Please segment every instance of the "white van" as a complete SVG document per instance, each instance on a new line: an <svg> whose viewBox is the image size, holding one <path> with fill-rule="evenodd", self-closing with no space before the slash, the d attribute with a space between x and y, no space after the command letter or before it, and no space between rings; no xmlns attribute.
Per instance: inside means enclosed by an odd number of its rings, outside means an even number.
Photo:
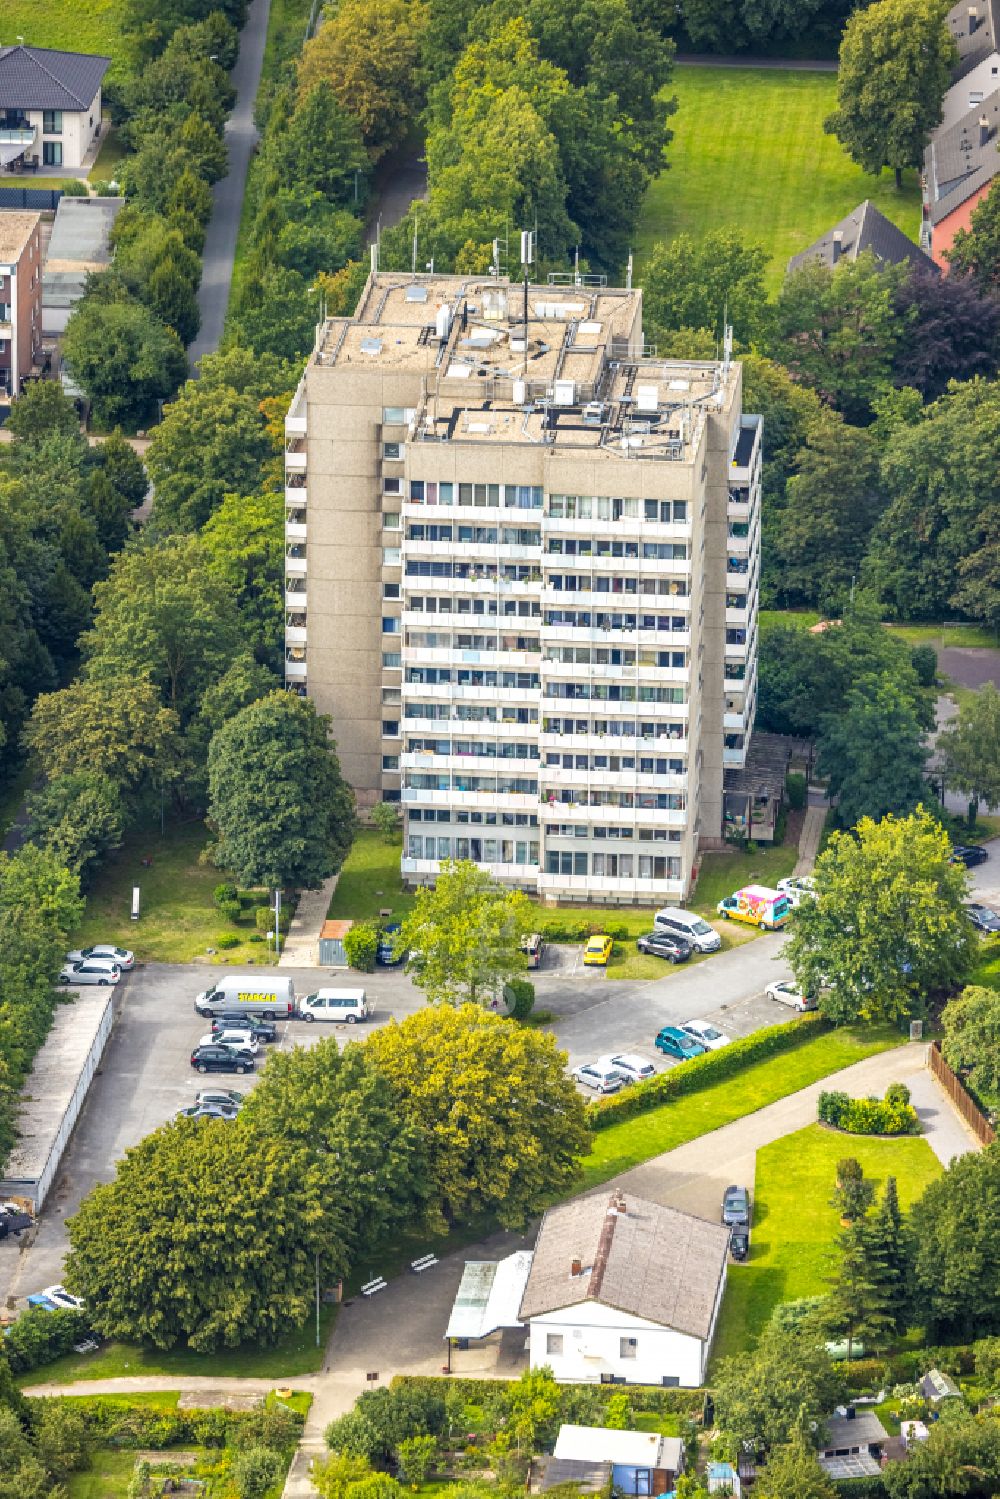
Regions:
<svg viewBox="0 0 1000 1499"><path fill-rule="evenodd" d="M654 928L669 935L684 938L698 951L708 953L718 951L722 945L721 936L710 924L693 912L679 908L667 907L657 912L654 917Z"/></svg>
<svg viewBox="0 0 1000 1499"><path fill-rule="evenodd" d="M364 989L351 990L345 989L324 988L300 999L298 1006L298 1017L307 1022L322 1021L353 1024L368 1017L370 1013Z"/></svg>
<svg viewBox="0 0 1000 1499"><path fill-rule="evenodd" d="M208 1017L224 1011L229 1019L235 1012L276 1017L287 1017L295 1013L296 997L292 980L286 977L268 977L263 974L232 974L222 977L214 987L199 994L194 1006L198 1014Z"/></svg>

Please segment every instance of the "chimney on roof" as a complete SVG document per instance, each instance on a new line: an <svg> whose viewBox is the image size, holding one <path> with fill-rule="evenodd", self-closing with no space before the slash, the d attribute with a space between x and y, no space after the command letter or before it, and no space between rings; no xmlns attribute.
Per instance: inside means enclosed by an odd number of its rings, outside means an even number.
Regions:
<svg viewBox="0 0 1000 1499"><path fill-rule="evenodd" d="M832 260L833 266L837 264L842 253L843 247L843 231L838 229L833 232L832 239Z"/></svg>
<svg viewBox="0 0 1000 1499"><path fill-rule="evenodd" d="M976 6L970 6L968 10L968 33L970 37L975 34L979 23L978 11Z"/></svg>
<svg viewBox="0 0 1000 1499"><path fill-rule="evenodd" d="M986 147L990 138L991 130L989 120L987 116L984 114L980 116L978 123L979 131L979 145L981 149Z"/></svg>
<svg viewBox="0 0 1000 1499"><path fill-rule="evenodd" d="M571 1276L576 1277L580 1276L582 1273L582 1259L578 1256L571 1259Z"/></svg>

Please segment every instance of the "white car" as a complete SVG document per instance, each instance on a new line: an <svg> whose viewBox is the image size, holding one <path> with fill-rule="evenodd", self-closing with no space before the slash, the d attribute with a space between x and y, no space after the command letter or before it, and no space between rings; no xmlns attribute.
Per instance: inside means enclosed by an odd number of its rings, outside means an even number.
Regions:
<svg viewBox="0 0 1000 1499"><path fill-rule="evenodd" d="M794 980L776 981L766 986L765 993L768 998L802 1012L811 1011L817 1009L817 1002L815 997L804 995Z"/></svg>
<svg viewBox="0 0 1000 1499"><path fill-rule="evenodd" d="M584 1064L573 1069L572 1076L579 1082L602 1094L610 1094L618 1091L631 1080L620 1068L610 1066L605 1060L588 1064Z"/></svg>
<svg viewBox="0 0 1000 1499"><path fill-rule="evenodd" d="M793 876L778 880L776 888L786 896L790 905L794 908L800 905L805 899L817 899L814 877L810 876Z"/></svg>
<svg viewBox="0 0 1000 1499"><path fill-rule="evenodd" d="M635 1054L621 1053L600 1057L596 1065L623 1073L629 1081L640 1081L656 1075L656 1068L653 1063Z"/></svg>
<svg viewBox="0 0 1000 1499"><path fill-rule="evenodd" d="M260 1043L250 1031L235 1028L218 1031L214 1033L210 1032L200 1038L198 1046L224 1045L229 1047L246 1050L254 1054L258 1052Z"/></svg>
<svg viewBox="0 0 1000 1499"><path fill-rule="evenodd" d="M75 1310L84 1310L85 1302L67 1291L61 1284L55 1284L44 1288L42 1294L58 1307L62 1309Z"/></svg>
<svg viewBox="0 0 1000 1499"><path fill-rule="evenodd" d="M706 1021L694 1020L681 1026L681 1030L698 1042L708 1051L719 1049L731 1043L731 1038Z"/></svg>
<svg viewBox="0 0 1000 1499"><path fill-rule="evenodd" d="M133 970L135 960L133 952L116 946L112 944L98 944L87 948L70 952L67 956L67 963L76 964L93 959L104 959L116 965L124 972Z"/></svg>
<svg viewBox="0 0 1000 1499"><path fill-rule="evenodd" d="M121 977L121 968L106 959L94 958L77 963L67 963L61 970L58 983L70 985L115 985Z"/></svg>

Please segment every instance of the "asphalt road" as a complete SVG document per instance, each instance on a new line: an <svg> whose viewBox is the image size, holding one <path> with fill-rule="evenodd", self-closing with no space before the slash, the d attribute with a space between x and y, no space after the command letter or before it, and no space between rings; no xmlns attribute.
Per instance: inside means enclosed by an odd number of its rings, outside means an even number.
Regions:
<svg viewBox="0 0 1000 1499"><path fill-rule="evenodd" d="M210 1081L244 1090L254 1087L255 1075L202 1078L190 1067L190 1053L209 1026L193 1009L194 995L219 976L219 968L149 963L127 976L120 987L116 1022L53 1191L42 1214L35 1243L22 1255L10 1240L0 1244L0 1296L21 1297L59 1279L66 1244L65 1223L94 1184L110 1180L123 1152L192 1101L198 1088ZM638 1051L662 1069L673 1065L654 1050L652 1040L661 1025L707 1016L734 1037L790 1017L790 1011L763 998L763 985L788 971L780 961L781 937L765 936L687 967L666 966L664 978L648 982L610 981L600 971L575 966L576 951L550 950L547 967L535 974L538 1007L554 1012L551 1028L568 1053L571 1066L614 1050ZM364 1027L310 1025L292 1021L282 1025L277 1046L311 1045L332 1032L342 1041L361 1040L370 1028L422 1009L425 1000L401 970L381 970L364 980L374 1018ZM299 993L346 980L346 975L325 969L289 970Z"/></svg>
<svg viewBox="0 0 1000 1499"><path fill-rule="evenodd" d="M229 164L227 175L214 185L212 214L207 227L201 284L197 294L202 326L188 351L189 363L194 371L201 356L215 351L220 343L227 308L248 166L259 135L253 122L253 109L260 78L271 0L252 0L245 25L241 33L239 55L230 76L237 93L236 104L224 130Z"/></svg>

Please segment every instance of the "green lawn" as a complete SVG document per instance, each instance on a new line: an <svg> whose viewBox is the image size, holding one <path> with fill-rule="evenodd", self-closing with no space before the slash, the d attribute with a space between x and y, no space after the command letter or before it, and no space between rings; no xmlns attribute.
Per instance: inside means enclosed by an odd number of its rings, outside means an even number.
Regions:
<svg viewBox="0 0 1000 1499"><path fill-rule="evenodd" d="M70 1474L65 1482L68 1499L117 1499L128 1495L129 1483L135 1468L137 1455L135 1451L123 1451L99 1449L93 1453L91 1468L87 1471ZM165 1459L169 1459L169 1453L164 1453ZM188 1451L199 1450L188 1447Z"/></svg>
<svg viewBox="0 0 1000 1499"><path fill-rule="evenodd" d="M706 852L701 859L701 865L692 903L695 909L710 917L715 917L718 902L745 884L755 883L773 887L779 879L789 876L797 862L798 852L796 845L771 846L761 844L751 853L734 848L718 852Z"/></svg>
<svg viewBox="0 0 1000 1499"><path fill-rule="evenodd" d="M737 1079L727 1078L633 1118L621 1122L595 1134L591 1151L583 1163L583 1189L590 1188L632 1167L753 1112L863 1058L902 1044L899 1032L888 1028L841 1028L810 1037L797 1048L747 1067Z"/></svg>
<svg viewBox="0 0 1000 1499"><path fill-rule="evenodd" d="M181 823L168 816L165 834L161 834L159 818L147 819L129 833L122 848L104 862L89 893L85 916L72 941L75 947L98 941L113 941L133 949L139 959L169 962L213 961L231 966L265 963L269 961L266 940L257 941L252 907L235 927L218 912L212 903L212 889L226 877L213 866L199 863L199 856L209 838L204 823L198 820ZM130 921L131 893L137 883L141 892L141 914L138 922ZM219 937L237 932L243 940L229 950L218 950ZM150 867L143 867L143 858L151 859ZM214 959L206 950L216 948ZM268 903L261 891L260 904Z"/></svg>
<svg viewBox="0 0 1000 1499"><path fill-rule="evenodd" d="M680 66L668 91L677 95L678 109L670 122L675 136L668 149L669 168L652 183L646 197L638 241L640 257L648 253L654 243L684 231L698 238L717 227L736 227L747 240L762 242L772 256L767 279L772 292L780 287L788 258L805 248L867 197L915 240L920 222L920 196L916 172L907 172L903 192L896 193L891 172L869 177L853 164L836 139L823 133L823 119L835 107L835 75L797 70Z"/></svg>
<svg viewBox="0 0 1000 1499"><path fill-rule="evenodd" d="M842 1135L815 1124L782 1139L758 1151L750 1259L745 1265L731 1265L714 1350L716 1358L746 1348L756 1339L775 1307L782 1301L823 1294L836 1262L835 1243L840 1227L836 1211L829 1205L838 1160L848 1154L858 1158L866 1175L880 1186L888 1175L896 1176L901 1206L906 1209L943 1170L926 1141L918 1138L882 1139Z"/></svg>
<svg viewBox="0 0 1000 1499"><path fill-rule="evenodd" d="M110 116L105 114L103 123L104 137L96 162L90 172L91 179L101 181L113 179L120 164L128 153L116 127L111 123Z"/></svg>
<svg viewBox="0 0 1000 1499"><path fill-rule="evenodd" d="M22 1387L45 1383L71 1384L82 1380L105 1379L144 1375L237 1377L275 1380L277 1385L285 1378L312 1373L321 1368L325 1346L336 1314L336 1306L323 1304L320 1311L320 1344L316 1347L315 1322L311 1317L304 1327L290 1330L275 1347L262 1349L251 1347L220 1351L209 1355L183 1350L158 1351L110 1341L94 1355L69 1354L39 1369L18 1377L17 1383ZM135 1397L122 1397L126 1404L132 1403ZM152 1404L163 1396L150 1396Z"/></svg>
<svg viewBox="0 0 1000 1499"><path fill-rule="evenodd" d="M27 45L109 55L116 59L123 55L123 40L121 20L122 0L4 0L2 11L2 31L0 43L12 44L21 35Z"/></svg>
<svg viewBox="0 0 1000 1499"><path fill-rule="evenodd" d="M398 837L390 841L375 830L362 828L358 832L338 879L328 912L330 919L376 920L380 909L392 907L394 919L399 919L413 907L413 894L403 890L400 872L401 841Z"/></svg>
<svg viewBox="0 0 1000 1499"><path fill-rule="evenodd" d="M919 623L899 624L886 622L885 627L912 645L929 644L938 649L948 647L971 648L997 648L1000 644L997 633L985 627L969 623ZM818 612L803 610L761 610L759 616L760 635L763 639L771 630L785 626L796 626L807 629L819 622L822 617Z"/></svg>

